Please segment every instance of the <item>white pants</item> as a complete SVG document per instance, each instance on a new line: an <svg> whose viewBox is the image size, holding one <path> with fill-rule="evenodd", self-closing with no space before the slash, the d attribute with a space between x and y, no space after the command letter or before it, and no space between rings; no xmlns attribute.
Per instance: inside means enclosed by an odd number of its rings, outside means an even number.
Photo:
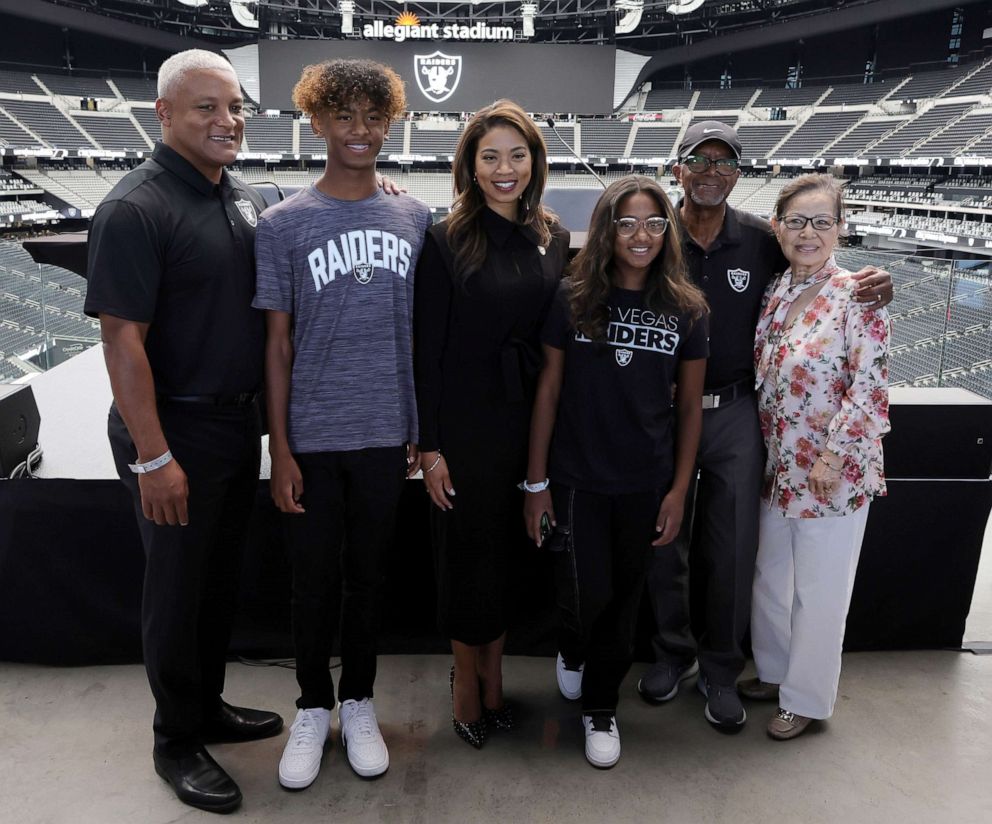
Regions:
<svg viewBox="0 0 992 824"><path fill-rule="evenodd" d="M784 517L777 508L769 510L763 501L759 524L759 543L753 588L751 628L753 654L759 679L780 685L780 708L817 720L832 715L840 676L843 636L869 507L867 503L851 515L805 519Z"/></svg>

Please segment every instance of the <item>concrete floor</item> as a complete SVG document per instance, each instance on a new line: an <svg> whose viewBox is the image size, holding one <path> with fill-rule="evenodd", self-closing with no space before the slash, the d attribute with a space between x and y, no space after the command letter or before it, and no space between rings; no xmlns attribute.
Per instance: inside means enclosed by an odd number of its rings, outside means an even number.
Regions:
<svg viewBox="0 0 992 824"><path fill-rule="evenodd" d="M442 656L382 656L377 681L377 714L391 754L391 770L377 781L361 780L352 773L341 750L336 723L320 776L308 790L292 793L280 789L275 771L287 733L266 741L213 747L212 752L241 786L246 801L234 817L245 822L467 822L674 822L678 824L758 822L983 824L992 821L992 656L945 651L846 654L835 717L793 742L772 742L763 731L774 705L748 703L748 725L738 736L719 735L702 719L703 700L695 689L686 689L668 706L650 707L636 696L637 665L624 686L618 715L624 754L615 769L599 772L585 763L577 708L557 696L551 659L512 657L505 662L506 694L520 706L518 730L493 736L482 751L474 751L451 732L447 676L449 660ZM152 769L150 720L153 706L141 666L58 668L0 663L0 823L5 824L157 824L218 819L180 804ZM276 709L289 723L294 716L295 678L291 669L231 663L225 697L233 703ZM992 528L991 524L965 639L992 642Z"/></svg>
<svg viewBox="0 0 992 824"><path fill-rule="evenodd" d="M794 742L773 742L764 735L764 724L774 706L749 703L750 722L739 736L720 735L702 719L702 697L692 688L664 707L651 707L636 697L634 672L625 684L619 716L624 755L612 771L596 771L585 763L576 708L557 697L551 659L513 658L506 661L507 693L521 706L519 729L492 737L482 751L475 751L454 736L450 726L446 658L438 656L391 656L380 659L376 708L391 755L391 769L378 781L361 780L350 771L340 747L336 725L319 779L306 791L289 793L277 786L276 767L286 735L260 742L212 747L214 755L240 784L246 800L236 817L247 822L601 822L874 822L988 822L992 817L989 765L992 754L992 656L935 651L904 653L859 653L846 656L835 718ZM142 668L133 666L62 669L8 664L0 666L3 742L0 752L0 820L9 824L208 821L214 816L182 806L152 770L149 722L153 708ZM227 696L232 702L275 709L293 718L294 672L280 667L257 668L235 663L229 666Z"/></svg>

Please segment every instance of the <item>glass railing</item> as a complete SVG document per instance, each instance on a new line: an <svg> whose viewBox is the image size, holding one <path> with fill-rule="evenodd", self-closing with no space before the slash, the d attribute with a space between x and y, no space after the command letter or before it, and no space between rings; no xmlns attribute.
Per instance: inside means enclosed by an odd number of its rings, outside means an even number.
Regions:
<svg viewBox="0 0 992 824"><path fill-rule="evenodd" d="M931 387L952 386L970 390L992 400L992 263L986 258L953 261L865 249L842 249L837 252L838 263L852 271L867 265L881 266L891 272L895 289L894 299L889 308L892 325L890 349L890 385Z"/></svg>
<svg viewBox="0 0 992 824"><path fill-rule="evenodd" d="M987 259L949 261L882 251L851 248L837 250L838 263L854 271L868 264L884 267L892 274L896 293L889 310L892 323L890 378L891 385L963 387L992 400L992 263ZM87 282L79 276L64 269L34 263L18 242L0 241L0 382L17 381L32 373L46 370L99 342L99 325L82 314Z"/></svg>
<svg viewBox="0 0 992 824"><path fill-rule="evenodd" d="M82 313L86 290L86 281L78 275L60 268L35 263L18 242L0 240L0 384L22 380L34 373L47 370L99 342L99 325Z"/></svg>

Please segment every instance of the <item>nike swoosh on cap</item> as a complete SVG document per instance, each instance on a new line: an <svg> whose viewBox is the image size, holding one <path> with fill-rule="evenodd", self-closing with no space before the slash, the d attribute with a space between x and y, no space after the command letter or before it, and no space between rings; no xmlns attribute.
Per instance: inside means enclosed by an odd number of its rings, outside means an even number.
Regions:
<svg viewBox="0 0 992 824"><path fill-rule="evenodd" d="M703 130L703 134L708 134L714 132L722 132L722 129L716 128L712 129L705 129Z"/></svg>

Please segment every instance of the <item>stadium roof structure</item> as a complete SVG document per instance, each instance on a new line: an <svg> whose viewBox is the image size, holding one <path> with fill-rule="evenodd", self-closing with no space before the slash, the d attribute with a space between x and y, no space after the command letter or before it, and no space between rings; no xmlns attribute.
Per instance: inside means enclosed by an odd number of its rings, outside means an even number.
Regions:
<svg viewBox="0 0 992 824"><path fill-rule="evenodd" d="M881 23L910 15L970 4L968 0L726 0L524 0L493 2L486 0L434 0L430 2L395 2L389 0L99 0L0 0L0 10L57 24L79 24L79 13L96 20L112 20L185 38L196 38L224 44L261 38L328 39L359 37L364 26L379 21L392 24L405 12L424 24L437 22L458 24L530 22L518 28L517 39L533 42L610 43L651 51L674 49L714 41L712 48L725 53L739 48L731 38L747 35L742 44L782 42L785 24L798 23L794 30L838 31L844 27Z"/></svg>

